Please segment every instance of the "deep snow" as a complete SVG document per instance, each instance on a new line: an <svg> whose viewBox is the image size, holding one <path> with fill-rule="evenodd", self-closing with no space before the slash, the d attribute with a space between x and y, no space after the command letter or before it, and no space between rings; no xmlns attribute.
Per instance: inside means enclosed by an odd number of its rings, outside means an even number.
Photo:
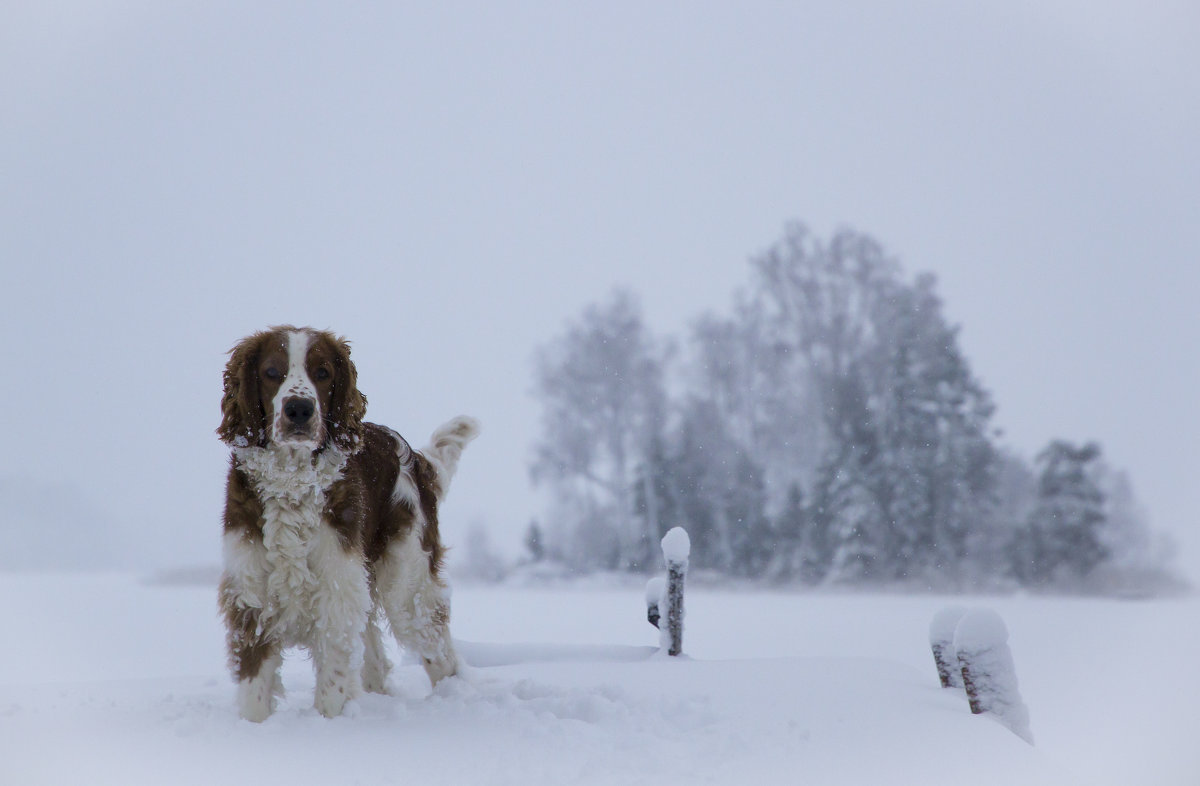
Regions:
<svg viewBox="0 0 1200 786"><path fill-rule="evenodd" d="M454 596L454 630L471 670L431 692L419 666L399 665L391 678L392 696L368 695L351 704L345 717L327 721L313 711L311 665L294 652L283 667L288 695L277 714L260 726L237 720L212 586L149 586L130 576L0 575L0 627L7 643L0 651L0 784L263 782L506 784L631 783L752 783L1192 784L1200 780L1200 754L1193 742L1200 681L1194 663L1200 637L1186 621L1198 619L1197 599L1136 602L1018 598L985 600L1002 615L1038 746L1031 747L992 718L972 716L960 691L940 688L928 644L929 624L947 598L808 595L689 588L685 660L654 654L657 632L647 624L640 589L459 587Z"/></svg>

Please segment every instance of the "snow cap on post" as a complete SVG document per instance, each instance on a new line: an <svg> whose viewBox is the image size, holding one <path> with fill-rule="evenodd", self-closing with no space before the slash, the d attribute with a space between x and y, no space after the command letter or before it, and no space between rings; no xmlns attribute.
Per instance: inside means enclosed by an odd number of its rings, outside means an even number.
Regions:
<svg viewBox="0 0 1200 786"><path fill-rule="evenodd" d="M963 614L955 627L953 639L953 643L957 650L979 651L1007 645L1008 635L1007 627L998 613L990 609L975 609Z"/></svg>
<svg viewBox="0 0 1200 786"><path fill-rule="evenodd" d="M967 608L960 606L951 606L943 609L933 616L929 630L929 641L942 688L962 688L961 671L954 646L954 635L959 622L967 612Z"/></svg>
<svg viewBox="0 0 1200 786"><path fill-rule="evenodd" d="M956 626L953 644L960 664L963 681L972 712L976 714L989 713L1028 743L1034 744L1029 722L1029 712L1020 695L1011 652L1008 646L1008 631L1001 617L991 609L976 609L965 614Z"/></svg>
<svg viewBox="0 0 1200 786"><path fill-rule="evenodd" d="M672 563L680 564L688 562L690 551L690 539L686 531L681 527L674 527L665 534L661 542L664 558L668 565Z"/></svg>

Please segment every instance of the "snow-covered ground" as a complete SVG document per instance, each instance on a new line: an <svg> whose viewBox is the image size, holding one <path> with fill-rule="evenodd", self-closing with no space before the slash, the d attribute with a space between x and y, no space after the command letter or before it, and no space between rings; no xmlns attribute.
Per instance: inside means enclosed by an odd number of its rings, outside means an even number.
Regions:
<svg viewBox="0 0 1200 786"><path fill-rule="evenodd" d="M1032 748L992 718L971 716L961 693L940 688L927 643L930 619L951 600L932 597L802 595L692 589L687 598L686 660L651 655L659 635L645 623L641 589L459 587L454 596L454 632L472 669L431 692L419 666L397 666L388 696L368 695L351 705L345 717L327 721L311 709L313 682L308 662L296 654L284 666L288 695L277 714L260 726L237 720L212 587L146 585L133 576L0 575L0 784L205 784L216 783L629 784L1193 784L1200 783L1200 748L1194 741L1200 704L1200 599L1141 602L1020 598L965 600L965 605L988 605L1003 615L1036 745Z"/></svg>

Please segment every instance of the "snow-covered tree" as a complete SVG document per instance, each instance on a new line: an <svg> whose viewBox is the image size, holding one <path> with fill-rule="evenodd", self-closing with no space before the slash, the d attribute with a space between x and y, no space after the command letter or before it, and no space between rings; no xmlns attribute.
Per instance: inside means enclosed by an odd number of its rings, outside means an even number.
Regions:
<svg viewBox="0 0 1200 786"><path fill-rule="evenodd" d="M920 276L911 284L902 280L900 266L871 238L845 229L826 245L813 237L801 225L791 225L781 241L755 260L760 296L771 305L772 323L778 340L792 347L805 366L797 377L807 380L822 417L821 460L810 482L833 541L830 577L839 581L932 578L956 583L968 549L968 529L988 505L995 458L988 427L993 405L958 348L957 329L945 321L933 276Z"/></svg>
<svg viewBox="0 0 1200 786"><path fill-rule="evenodd" d="M691 397L707 402L725 425L730 437L760 466L769 509L777 510L784 502L789 487L798 479L807 482L819 462L820 408L813 402L803 363L791 344L779 340L772 328L760 294L752 298L738 294L730 317L704 316L692 325L689 388Z"/></svg>
<svg viewBox="0 0 1200 786"><path fill-rule="evenodd" d="M729 434L710 403L693 400L682 413L679 426L674 436L671 465L674 492L678 501L677 524L686 528L692 538L692 565L731 572L735 558L733 551L734 535L728 500L736 481L730 463L739 451L739 447Z"/></svg>
<svg viewBox="0 0 1200 786"><path fill-rule="evenodd" d="M533 520L526 531L523 541L529 560L533 562L539 562L546 558L547 554L545 540L542 530L537 521Z"/></svg>
<svg viewBox="0 0 1200 786"><path fill-rule="evenodd" d="M740 576L809 583L902 583L947 589L988 588L1067 581L1126 582L1129 575L1161 579L1165 545L1150 533L1127 481L1095 461L1099 449L1056 443L1039 456L1036 475L1026 461L997 447L992 399L960 349L959 328L947 320L933 275L906 276L900 264L872 237L844 228L825 241L800 224L790 224L779 241L751 260L751 281L726 315L706 314L690 325L685 363L667 366L670 344L649 334L634 296L621 291L587 311L538 352L535 393L544 407L532 477L553 491L546 542L575 566L647 570L655 564L657 542L671 527L685 527L692 536L694 566ZM1098 564L1123 575L1094 574Z"/></svg>
<svg viewBox="0 0 1200 786"><path fill-rule="evenodd" d="M876 425L878 450L867 472L875 485L874 494L889 521L888 551L896 578L938 578L956 580L967 553L969 528L983 519L985 510L992 504L995 456L988 427L993 410L990 397L973 375L958 346L957 329L945 322L932 276L919 276L913 284L889 283L889 295L876 301L875 332L877 338L872 360L865 365L872 421Z"/></svg>
<svg viewBox="0 0 1200 786"><path fill-rule="evenodd" d="M1073 583L1085 576L1110 555L1103 538L1103 528L1106 521L1105 496L1096 479L1101 451L1096 442L1078 446L1063 440L1055 440L1037 456L1039 471L1037 502L1026 523L1013 544L1013 570L1024 583L1038 585Z"/></svg>
<svg viewBox="0 0 1200 786"><path fill-rule="evenodd" d="M637 299L626 291L617 291L604 303L587 307L581 319L569 325L565 333L539 350L536 357L535 394L542 403L542 434L536 445L532 473L533 481L550 485L565 515L564 524L591 530L598 526L608 531L614 549L580 554L592 566L631 568L646 565L658 536L657 523L635 515L634 470L652 438L662 429L667 407L662 372L667 352L645 326ZM587 532L588 539L606 539L602 533Z"/></svg>
<svg viewBox="0 0 1200 786"><path fill-rule="evenodd" d="M998 448L995 454L994 485L989 504L980 513L980 517L973 522L967 534L967 553L963 568L964 579L963 586L978 590L993 590L1011 588L1016 578L1012 570L1009 557L1014 541L1021 533L1036 503L1037 491L1037 477L1029 462L1011 450Z"/></svg>
<svg viewBox="0 0 1200 786"><path fill-rule="evenodd" d="M776 581L798 581L805 584L814 585L820 583L828 573L832 560L830 525L830 517L822 516L815 506L809 504L799 483L793 483L789 488L783 507L775 518L773 546L766 576Z"/></svg>

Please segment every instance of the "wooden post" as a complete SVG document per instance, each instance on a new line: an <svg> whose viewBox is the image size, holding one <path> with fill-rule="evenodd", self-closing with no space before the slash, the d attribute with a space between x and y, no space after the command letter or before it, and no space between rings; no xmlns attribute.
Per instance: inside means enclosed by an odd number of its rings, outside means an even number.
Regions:
<svg viewBox="0 0 1200 786"><path fill-rule="evenodd" d="M679 656L682 652L682 640L684 608L683 603L683 593L687 562L681 564L677 563L668 566L667 590L667 614L668 656Z"/></svg>
<svg viewBox="0 0 1200 786"><path fill-rule="evenodd" d="M682 652L682 642L684 611L684 587L690 549L690 540L685 530L680 527L675 527L666 533L662 540L662 547L668 573L665 594L665 608L666 629L663 634L663 644L669 656L679 656Z"/></svg>
<svg viewBox="0 0 1200 786"><path fill-rule="evenodd" d="M977 683L976 679L983 676L976 668L972 667L968 659L964 657L961 669L963 686L967 696L970 709L973 714L982 714L985 710L985 705L981 698L981 692L985 686L983 682Z"/></svg>
<svg viewBox="0 0 1200 786"><path fill-rule="evenodd" d="M963 688L961 670L953 643L955 630L962 617L968 612L962 606L952 606L944 609L935 615L930 625L929 641L942 688Z"/></svg>
<svg viewBox="0 0 1200 786"><path fill-rule="evenodd" d="M1028 711L1020 695L1012 655L1007 643L1008 631L1003 621L996 612L986 609L967 612L956 626L953 645L960 665L963 683L972 713L979 714L990 714L1027 742L1033 743Z"/></svg>

